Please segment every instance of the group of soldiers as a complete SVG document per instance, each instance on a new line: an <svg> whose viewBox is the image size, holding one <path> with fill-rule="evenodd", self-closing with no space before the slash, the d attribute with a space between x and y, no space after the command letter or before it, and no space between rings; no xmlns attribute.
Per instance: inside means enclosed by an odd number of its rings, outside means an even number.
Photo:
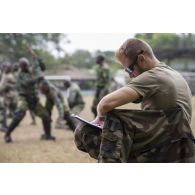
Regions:
<svg viewBox="0 0 195 195"><path fill-rule="evenodd" d="M77 84L68 79L64 81L64 87L67 91L67 101L64 101L64 97L60 90L53 84L49 81L45 79L44 74L46 67L42 60L38 57L32 49L28 47L28 51L32 57L31 64L28 59L23 57L19 59L19 61L11 65L7 63L2 63L0 67L0 131L5 132L4 139L6 143L12 142L11 134L18 126L24 117L25 117L26 111L29 111L32 119L32 124L36 124L35 116L41 117L44 132L41 136L41 140L55 140L55 137L51 134L52 111L54 106L56 106L58 112L58 116L55 127L62 129L67 129L75 130L77 122L71 115L74 114L79 115L84 108L85 104L80 88ZM97 77L95 87L95 93L91 109L95 117L97 113L96 109L99 102L106 94L117 89L117 85L115 81L110 79L110 72L108 66L105 62L104 56L100 55L96 58L97 67L96 70ZM46 97L45 106L40 102L40 93ZM11 118L8 121L7 118Z"/></svg>
<svg viewBox="0 0 195 195"><path fill-rule="evenodd" d="M41 136L41 140L55 140L55 137L51 134L52 111L55 105L58 111L58 116L55 127L58 128L68 128L74 131L77 124L77 121L70 115L73 114L79 115L84 108L85 104L80 88L77 84L68 79L64 81L64 87L67 91L67 102L64 101L64 96L58 88L44 77L44 72L46 68L43 62L35 53L31 48L27 48L32 57L32 62L31 64L27 58L20 58L19 61L13 64L2 63L0 67L0 131L5 132L4 139L6 143L12 142L11 134L19 124L25 116L27 110L29 111L32 119L32 124L36 124L35 116L41 117L44 132ZM101 98L111 91L116 90L115 82L110 80L110 74L108 66L105 62L104 56L100 55L96 58L97 69L96 70L97 76L95 92L94 98L91 109L95 117L97 113L96 110L97 105ZM45 106L41 104L39 96L41 92L46 98ZM9 123L7 118L11 118Z"/></svg>
<svg viewBox="0 0 195 195"><path fill-rule="evenodd" d="M79 114L83 109L85 104L79 87L76 83L72 83L70 79L64 82L64 86L68 92L68 97L67 99L68 105L64 102L64 98L59 89L50 82L44 78L45 65L41 59L37 56L31 48L28 48L29 53L32 55L32 62L31 64L27 58L20 58L18 62L12 65L6 64L1 64L0 73L1 80L0 85L0 130L4 132L4 139L6 143L12 142L11 134L23 119L25 115L27 110L29 110L31 114L34 124L35 122L35 115L41 118L44 132L41 136L41 140L55 140L55 137L51 134L52 111L53 107L56 106L58 111L58 118L55 126L61 128L67 125L69 129L74 130L76 125L75 120L71 116L71 114ZM39 94L41 93L46 96L46 101L44 106L40 101ZM11 120L8 124L7 117L11 117Z"/></svg>

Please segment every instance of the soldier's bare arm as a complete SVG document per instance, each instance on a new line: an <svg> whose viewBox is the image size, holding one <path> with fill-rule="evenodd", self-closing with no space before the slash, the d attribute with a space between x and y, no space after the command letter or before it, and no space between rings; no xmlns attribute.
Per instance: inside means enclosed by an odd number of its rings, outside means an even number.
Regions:
<svg viewBox="0 0 195 195"><path fill-rule="evenodd" d="M98 105L97 109L98 115L99 116L104 116L106 113L115 108L131 102L133 102L139 98L139 94L133 89L125 86L107 95L102 99Z"/></svg>

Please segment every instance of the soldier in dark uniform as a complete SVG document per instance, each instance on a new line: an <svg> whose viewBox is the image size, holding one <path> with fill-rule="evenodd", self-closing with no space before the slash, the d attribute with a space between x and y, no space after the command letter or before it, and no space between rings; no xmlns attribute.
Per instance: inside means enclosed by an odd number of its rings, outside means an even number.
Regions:
<svg viewBox="0 0 195 195"><path fill-rule="evenodd" d="M91 109L95 117L96 117L97 113L97 106L99 102L104 96L108 94L109 90L109 86L110 74L108 66L105 62L105 58L101 55L98 55L96 59L96 64L99 66L96 69L96 73L97 77L96 82L96 88L94 98Z"/></svg>
<svg viewBox="0 0 195 195"><path fill-rule="evenodd" d="M18 75L16 82L16 87L18 94L17 108L14 114L14 117L11 123L8 127L4 137L5 142L7 142L7 143L12 141L11 136L11 134L13 131L19 124L24 117L27 110L28 109L32 110L34 113L42 119L43 129L44 129L44 133L41 137L41 139L46 140L56 140L54 139L56 138L51 135L51 121L49 115L49 114L45 108L43 107L39 101L38 94L36 93L37 81L38 80L40 76L41 68L43 64L41 60L37 58L34 58L34 62L31 71L29 65L30 67L29 61L25 58L21 58L19 61L19 65L21 69L20 73Z"/></svg>

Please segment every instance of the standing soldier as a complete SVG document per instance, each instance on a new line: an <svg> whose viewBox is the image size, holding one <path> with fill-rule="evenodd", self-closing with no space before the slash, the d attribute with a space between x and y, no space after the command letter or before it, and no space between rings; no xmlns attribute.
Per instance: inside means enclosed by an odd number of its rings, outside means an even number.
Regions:
<svg viewBox="0 0 195 195"><path fill-rule="evenodd" d="M54 139L56 138L51 135L51 121L48 112L44 108L39 101L38 95L36 89L37 81L40 76L41 68L40 69L41 64L39 59L35 58L34 57L35 62L32 67L31 71L29 65L30 67L29 61L25 58L21 58L19 61L19 65L21 69L21 70L17 78L16 84L16 88L18 92L18 99L16 113L15 111L14 117L11 123L8 127L4 139L7 143L12 141L11 136L12 131L16 128L24 117L27 110L28 109L33 110L35 114L41 118L43 123L44 133L41 137L41 139L46 140L56 140Z"/></svg>
<svg viewBox="0 0 195 195"><path fill-rule="evenodd" d="M51 118L53 106L56 105L59 115L59 116L56 123L57 128L62 128L62 125L65 125L64 122L65 119L70 129L74 130L75 128L75 126L70 114L68 107L66 106L64 102L64 98L61 92L50 82L46 80L41 80L39 83L39 88L42 93L46 96L46 103L45 107L49 114L50 118Z"/></svg>
<svg viewBox="0 0 195 195"><path fill-rule="evenodd" d="M44 76L44 72L46 69L46 67L44 63L30 47L26 48L28 49L28 51L33 58L33 61L38 61L39 65L39 69L34 69L36 70L36 74L40 76L40 78ZM31 125L36 125L36 116L33 110L29 110L30 116L32 120ZM31 69L33 69L35 65L33 64L32 63ZM38 92L38 86L37 88L37 94Z"/></svg>
<svg viewBox="0 0 195 195"><path fill-rule="evenodd" d="M79 115L80 113L84 108L85 102L84 102L82 94L79 86L75 83L73 83L69 80L65 80L64 83L64 85L67 90L67 99L70 110L70 112L74 114Z"/></svg>
<svg viewBox="0 0 195 195"><path fill-rule="evenodd" d="M7 111L9 111L9 116L12 116L13 113L15 108L16 102L16 94L14 88L14 78L11 72L11 65L10 65L6 63L3 66L2 79L1 77L0 88L0 96L1 94L0 101L0 127L2 131L6 129L7 123Z"/></svg>
<svg viewBox="0 0 195 195"><path fill-rule="evenodd" d="M9 117L13 117L16 107L17 102L16 101L17 94L14 84L15 86L15 80L14 76L12 72L12 66L8 64L4 67L4 72L2 77L1 84L7 90L4 90L4 104L8 113L7 113Z"/></svg>
<svg viewBox="0 0 195 195"><path fill-rule="evenodd" d="M109 70L108 66L105 62L105 58L101 55L98 55L96 59L96 63L98 66L96 70L97 78L96 85L96 89L94 99L92 104L92 108L91 109L95 117L97 114L97 106L99 102L104 96L108 94L109 86L110 73Z"/></svg>
<svg viewBox="0 0 195 195"><path fill-rule="evenodd" d="M13 64L12 67L12 73L14 77L15 82L17 78L20 70L19 64L17 62ZM32 120L31 125L36 125L35 113L31 110L29 110L30 114Z"/></svg>

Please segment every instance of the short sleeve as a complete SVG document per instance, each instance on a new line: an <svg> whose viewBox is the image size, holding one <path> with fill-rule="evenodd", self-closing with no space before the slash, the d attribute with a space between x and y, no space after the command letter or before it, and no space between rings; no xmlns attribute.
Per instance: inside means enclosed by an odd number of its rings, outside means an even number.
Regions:
<svg viewBox="0 0 195 195"><path fill-rule="evenodd" d="M158 91L159 87L158 75L152 70L150 70L143 73L130 81L126 86L131 88L135 90L135 91L139 93L142 98L147 98L153 95Z"/></svg>

